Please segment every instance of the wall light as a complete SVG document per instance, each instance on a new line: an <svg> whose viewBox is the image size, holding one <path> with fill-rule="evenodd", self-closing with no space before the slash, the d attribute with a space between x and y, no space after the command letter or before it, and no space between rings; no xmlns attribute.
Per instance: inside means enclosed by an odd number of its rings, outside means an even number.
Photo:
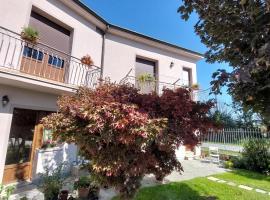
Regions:
<svg viewBox="0 0 270 200"><path fill-rule="evenodd" d="M8 96L6 95L2 97L2 103L3 107L7 105L9 102L10 101Z"/></svg>
<svg viewBox="0 0 270 200"><path fill-rule="evenodd" d="M170 68L173 68L174 66L174 62L171 62L170 64Z"/></svg>

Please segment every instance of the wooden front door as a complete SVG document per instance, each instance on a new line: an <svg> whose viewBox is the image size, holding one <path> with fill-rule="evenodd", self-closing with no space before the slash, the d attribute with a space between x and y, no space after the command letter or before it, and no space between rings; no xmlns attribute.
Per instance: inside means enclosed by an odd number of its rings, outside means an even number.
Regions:
<svg viewBox="0 0 270 200"><path fill-rule="evenodd" d="M4 172L3 180L2 181L4 185L9 183L31 179L32 163L34 156L35 149L41 146L42 142L42 138L43 128L39 123L42 116L44 117L43 112L31 110L21 109L15 108L13 113L13 117L12 122L9 139Z"/></svg>

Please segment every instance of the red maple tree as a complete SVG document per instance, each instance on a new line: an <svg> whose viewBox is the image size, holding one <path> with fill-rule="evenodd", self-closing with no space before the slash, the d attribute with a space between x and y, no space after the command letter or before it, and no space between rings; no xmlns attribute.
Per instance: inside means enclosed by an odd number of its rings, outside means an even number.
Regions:
<svg viewBox="0 0 270 200"><path fill-rule="evenodd" d="M212 124L208 118L207 113L213 104L209 103L195 103L190 97L190 93L187 89L181 88L174 90L165 89L161 96L154 93L150 94L140 94L138 90L128 85L120 85L108 83L103 83L94 90L86 88L80 88L75 96L63 96L58 100L59 112L51 115L43 119L45 127L52 129L54 133L54 137L69 142L75 142L86 159L90 160L89 167L92 176L102 185L106 185L114 187L119 191L121 199L128 199L132 198L140 186L142 178L147 174L154 174L158 180L162 180L165 176L169 174L174 170L183 171L181 164L177 159L175 155L175 150L182 144L197 145L201 136Z"/></svg>

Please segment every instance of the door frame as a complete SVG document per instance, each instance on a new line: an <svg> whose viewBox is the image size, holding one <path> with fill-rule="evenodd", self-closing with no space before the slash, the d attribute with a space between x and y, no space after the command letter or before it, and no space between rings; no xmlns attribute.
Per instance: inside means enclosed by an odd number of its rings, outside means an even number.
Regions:
<svg viewBox="0 0 270 200"><path fill-rule="evenodd" d="M42 143L43 133L43 125L37 122L40 120L40 113L43 112L55 112L55 110L54 109L50 109L38 107L28 106L24 106L18 105L17 107L14 103L10 108L10 112L12 113L12 116L9 129L9 133L7 138L5 156L5 162L7 158L8 143L10 135L12 124L14 109L18 108L19 109L24 109L36 111L37 115L36 116L36 123L34 127L33 139L29 162L18 164L5 165L5 163L4 162L3 172L2 183L4 184L15 183L19 181L20 180L13 180L4 182L5 173L6 169L15 168L19 166L25 167L25 166L29 165L29 169L26 175L27 179L23 181L32 180L33 164L33 163L35 156L36 149L41 147Z"/></svg>

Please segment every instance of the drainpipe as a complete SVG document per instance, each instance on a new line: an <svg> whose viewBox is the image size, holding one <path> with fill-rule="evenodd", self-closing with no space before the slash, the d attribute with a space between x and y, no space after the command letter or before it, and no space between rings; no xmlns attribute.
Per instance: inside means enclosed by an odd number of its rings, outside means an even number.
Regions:
<svg viewBox="0 0 270 200"><path fill-rule="evenodd" d="M109 26L108 24L106 27L106 28L102 33L102 45L101 60L101 69L100 78L102 81L103 77L104 66L105 52L105 48L106 38L106 34L110 27Z"/></svg>

